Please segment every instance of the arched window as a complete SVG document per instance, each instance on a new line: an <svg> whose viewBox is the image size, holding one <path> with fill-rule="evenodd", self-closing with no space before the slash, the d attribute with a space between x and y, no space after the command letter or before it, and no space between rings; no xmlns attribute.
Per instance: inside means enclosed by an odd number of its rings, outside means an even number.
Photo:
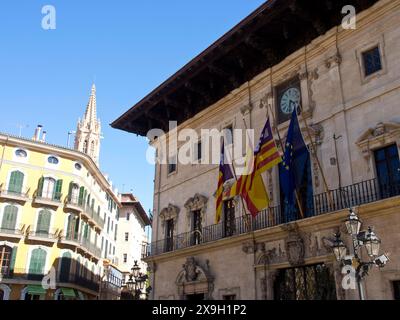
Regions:
<svg viewBox="0 0 400 320"><path fill-rule="evenodd" d="M51 164L57 165L59 162L58 158L54 157L55 156L51 156L49 157L48 158L48 162Z"/></svg>
<svg viewBox="0 0 400 320"><path fill-rule="evenodd" d="M84 268L84 272L83 276L84 278L88 278L88 274L89 268L88 263L86 260Z"/></svg>
<svg viewBox="0 0 400 320"><path fill-rule="evenodd" d="M36 232L39 234L49 234L50 225L51 217L51 213L49 210L45 209L39 212L37 223Z"/></svg>
<svg viewBox="0 0 400 320"><path fill-rule="evenodd" d="M95 150L95 143L93 140L91 143L91 151L90 152L93 157Z"/></svg>
<svg viewBox="0 0 400 320"><path fill-rule="evenodd" d="M22 172L18 171L13 171L10 176L8 187L8 191L12 193L16 193L20 194L22 191L24 176L24 175Z"/></svg>
<svg viewBox="0 0 400 320"><path fill-rule="evenodd" d="M3 275L8 275L10 271L11 266L12 254L12 248L8 246L2 245L4 246L0 246L0 268L1 266L0 274Z"/></svg>
<svg viewBox="0 0 400 320"><path fill-rule="evenodd" d="M84 153L88 153L88 142L86 139L83 144L83 151Z"/></svg>
<svg viewBox="0 0 400 320"><path fill-rule="evenodd" d="M80 276L80 272L81 268L80 258L78 257L75 263L75 276L78 277Z"/></svg>
<svg viewBox="0 0 400 320"><path fill-rule="evenodd" d="M25 150L21 149L17 149L15 152L15 154L17 157L26 158L27 156L27 152Z"/></svg>
<svg viewBox="0 0 400 320"><path fill-rule="evenodd" d="M79 196L79 186L75 183L71 182L69 188L69 198L72 203L77 204L78 204Z"/></svg>
<svg viewBox="0 0 400 320"><path fill-rule="evenodd" d="M71 265L72 257L70 252L65 252L62 256L61 260L60 273L60 281L63 282L68 282L71 269Z"/></svg>
<svg viewBox="0 0 400 320"><path fill-rule="evenodd" d="M7 205L4 209L2 221L1 228L5 230L15 230L16 228L16 223L18 211L18 209L16 206L12 205Z"/></svg>
<svg viewBox="0 0 400 320"><path fill-rule="evenodd" d="M43 181L43 186L41 194L42 197L47 198L52 198L55 191L56 180L52 178L48 177L45 177Z"/></svg>
<svg viewBox="0 0 400 320"><path fill-rule="evenodd" d="M46 258L47 254L45 250L41 248L37 248L32 251L30 260L29 271L29 275L30 279L35 280L41 280L44 274L45 268Z"/></svg>

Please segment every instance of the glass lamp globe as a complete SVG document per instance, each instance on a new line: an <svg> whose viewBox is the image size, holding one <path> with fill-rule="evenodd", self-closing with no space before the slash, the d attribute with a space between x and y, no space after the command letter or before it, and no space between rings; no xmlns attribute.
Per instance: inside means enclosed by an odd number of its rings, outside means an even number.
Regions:
<svg viewBox="0 0 400 320"><path fill-rule="evenodd" d="M364 244L367 251L367 254L371 257L378 256L380 248L381 241L372 230L372 229L373 228L369 227L365 237Z"/></svg>
<svg viewBox="0 0 400 320"><path fill-rule="evenodd" d="M340 238L340 233L338 233L335 235L335 239L332 246L333 251L338 262L339 261L340 261L345 257L347 253L347 249L345 245L341 239Z"/></svg>
<svg viewBox="0 0 400 320"><path fill-rule="evenodd" d="M353 210L351 209L348 217L345 222L345 224L347 231L350 235L356 236L359 232L361 227L361 221Z"/></svg>

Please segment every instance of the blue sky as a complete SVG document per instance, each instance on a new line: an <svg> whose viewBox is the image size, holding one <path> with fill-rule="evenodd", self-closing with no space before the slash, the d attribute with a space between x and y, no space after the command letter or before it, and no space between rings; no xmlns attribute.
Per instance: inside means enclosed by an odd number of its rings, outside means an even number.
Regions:
<svg viewBox="0 0 400 320"><path fill-rule="evenodd" d="M37 124L42 124L48 133L47 142L66 146L67 132L76 129L77 119L83 115L88 100L92 81L96 82L98 115L101 119L103 134L100 162L101 170L109 175L120 191L133 192L141 201L146 211L152 207L154 167L146 162L145 152L148 146L146 139L111 128L109 124L139 100L264 2L264 0L139 0L49 0L45 1L27 0L0 0L0 131L19 134L19 125L23 125L22 136L31 137ZM43 17L41 10L44 5L53 5L56 10L56 30L42 30L41 23Z"/></svg>

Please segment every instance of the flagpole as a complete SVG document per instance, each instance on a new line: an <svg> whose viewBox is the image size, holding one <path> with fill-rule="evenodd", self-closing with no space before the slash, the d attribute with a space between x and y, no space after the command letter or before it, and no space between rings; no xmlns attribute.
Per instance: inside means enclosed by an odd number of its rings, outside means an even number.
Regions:
<svg viewBox="0 0 400 320"><path fill-rule="evenodd" d="M285 150L280 134L279 130L277 126L276 117L275 117L273 112L272 111L271 105L267 103L268 107L268 111L267 112L269 118L269 113L271 113L274 121L274 126L275 130L277 133L282 152L286 151ZM295 192L295 196L297 204L298 205L301 217L304 218L304 214L303 209L301 205L299 196L296 187L294 191Z"/></svg>
<svg viewBox="0 0 400 320"><path fill-rule="evenodd" d="M227 150L231 158L232 168L233 174L236 182L238 181L236 171L234 166L233 153L232 156L229 152L229 150ZM245 220L246 228L248 228L249 227L247 219L247 211L244 202L243 198L240 194L239 197L240 197L243 209L245 211L246 215L246 219L243 220ZM233 136L232 137L232 141L234 141ZM224 148L226 148L225 146Z"/></svg>
<svg viewBox="0 0 400 320"><path fill-rule="evenodd" d="M317 155L316 154L316 146L315 146L312 138L311 135L310 129L304 116L303 117L303 112L300 112L301 119L303 120L310 143L311 143L312 151L311 153L316 161L318 166L321 173L325 191L328 195L328 199L331 206L333 205L333 200L332 200L330 192L321 164ZM298 117L298 113L296 109L296 114ZM302 106L300 105L301 110L302 110Z"/></svg>

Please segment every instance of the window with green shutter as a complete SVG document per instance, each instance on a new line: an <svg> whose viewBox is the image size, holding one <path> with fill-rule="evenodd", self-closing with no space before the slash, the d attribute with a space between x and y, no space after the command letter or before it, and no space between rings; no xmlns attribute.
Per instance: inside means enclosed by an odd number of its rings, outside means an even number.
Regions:
<svg viewBox="0 0 400 320"><path fill-rule="evenodd" d="M2 221L1 228L7 230L15 230L16 226L17 215L18 213L18 209L16 206L12 205L7 205L4 209Z"/></svg>
<svg viewBox="0 0 400 320"><path fill-rule="evenodd" d="M53 194L53 199L58 201L61 200L62 192L62 186L63 180L57 180L55 187L54 196Z"/></svg>
<svg viewBox="0 0 400 320"><path fill-rule="evenodd" d="M39 213L36 230L37 233L42 234L47 234L49 233L51 217L51 213L49 210L45 209L46 210L41 210Z"/></svg>
<svg viewBox="0 0 400 320"><path fill-rule="evenodd" d="M37 196L42 197L43 193L44 179L44 177L41 177L38 182L37 195Z"/></svg>
<svg viewBox="0 0 400 320"><path fill-rule="evenodd" d="M79 205L83 205L84 203L85 190L84 187L80 187L79 194L79 198L78 203Z"/></svg>
<svg viewBox="0 0 400 320"><path fill-rule="evenodd" d="M43 275L44 273L46 258L47 252L43 249L39 248L32 250L29 268L29 274L36 275Z"/></svg>
<svg viewBox="0 0 400 320"><path fill-rule="evenodd" d="M9 184L8 187L8 191L14 193L21 193L22 191L23 182L24 178L24 174L22 172L18 171L13 171L10 176Z"/></svg>

